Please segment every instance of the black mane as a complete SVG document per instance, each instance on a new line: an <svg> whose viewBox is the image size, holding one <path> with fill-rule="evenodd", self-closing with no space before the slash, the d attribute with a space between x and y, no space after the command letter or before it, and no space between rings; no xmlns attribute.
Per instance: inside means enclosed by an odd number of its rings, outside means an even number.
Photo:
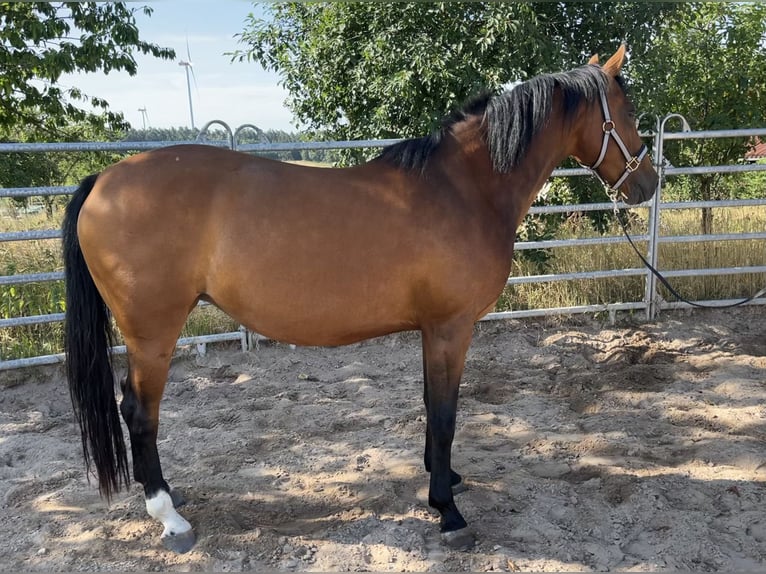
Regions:
<svg viewBox="0 0 766 574"><path fill-rule="evenodd" d="M607 90L608 79L599 66L587 65L570 71L538 76L494 97L489 94L483 94L473 99L459 111L454 112L443 121L441 129L425 137L406 140L385 148L378 157L406 170L424 170L428 161L452 127L470 116L483 115L486 128L485 136L494 169L501 173L507 173L523 159L533 138L544 125L550 115L554 90L560 88L563 98L563 110L565 119L571 119L583 101L590 102L597 100L600 89ZM622 88L622 80L618 77L618 82Z"/></svg>

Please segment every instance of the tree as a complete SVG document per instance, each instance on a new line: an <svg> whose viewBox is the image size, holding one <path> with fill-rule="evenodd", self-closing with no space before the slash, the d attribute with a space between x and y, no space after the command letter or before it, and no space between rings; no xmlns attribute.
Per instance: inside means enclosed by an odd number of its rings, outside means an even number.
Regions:
<svg viewBox="0 0 766 574"><path fill-rule="evenodd" d="M621 2L613 3L422 2L414 3L377 2L278 3L270 5L271 20L249 17L239 40L246 47L234 54L234 58L254 60L280 74L282 82L290 94L288 104L300 121L337 139L408 137L423 135L438 126L441 118L481 90L497 91L505 85L545 71L551 71L582 64L595 50L612 51L623 40L645 43L655 23L678 7L674 4Z"/></svg>
<svg viewBox="0 0 766 574"><path fill-rule="evenodd" d="M131 129L125 133L124 141L134 142L139 141L192 141L196 140L200 132L197 128L191 128L187 126L178 126L180 127L164 128L151 127L144 129Z"/></svg>
<svg viewBox="0 0 766 574"><path fill-rule="evenodd" d="M18 152L0 153L0 187L25 187L71 185L76 185L87 175L99 172L109 165L122 158L122 154L106 151L89 151L85 152L63 151L54 152ZM96 141L103 136L103 131L85 123L68 125L62 132L61 141L76 140ZM42 195L40 199L49 218L53 218L55 204L64 205L68 200L61 196ZM20 128L7 130L5 135L0 137L0 141L22 142L27 140L27 134ZM19 206L28 206L29 197L18 197L11 201Z"/></svg>
<svg viewBox="0 0 766 574"><path fill-rule="evenodd" d="M57 139L64 127L73 123L86 123L98 129L125 129L127 125L122 114L110 111L107 102L95 95L86 95L75 87L65 88L56 84L63 73L125 70L133 76L137 68L134 54L138 52L164 59L174 59L174 51L141 40L134 16L138 10L150 16L151 8L130 8L123 2L94 3L64 2L1 2L0 7L0 130L7 133L11 128L23 126L29 137L33 133L47 139ZM94 113L77 106L87 102L100 112Z"/></svg>
<svg viewBox="0 0 766 574"><path fill-rule="evenodd" d="M21 152L0 154L0 187L32 187L52 185L52 181L60 179L60 170L54 158L49 154L45 154ZM15 207L26 207L29 202L29 197L18 197L10 200Z"/></svg>
<svg viewBox="0 0 766 574"><path fill-rule="evenodd" d="M706 130L762 127L766 122L766 5L759 3L714 3L701 2L688 4L661 28L649 52L637 59L630 71L641 109L662 116L672 111L682 114L694 130ZM739 139L710 139L686 142L682 145L666 145L666 155L675 165L722 165L741 159L751 142ZM721 174L698 175L698 185L684 185L691 199L711 200L724 198L730 190ZM712 210L702 209L701 232L712 232Z"/></svg>

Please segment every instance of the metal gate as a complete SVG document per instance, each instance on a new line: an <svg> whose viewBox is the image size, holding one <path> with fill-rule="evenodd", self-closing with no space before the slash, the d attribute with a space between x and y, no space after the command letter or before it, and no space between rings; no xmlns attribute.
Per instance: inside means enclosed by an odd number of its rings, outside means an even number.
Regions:
<svg viewBox="0 0 766 574"><path fill-rule="evenodd" d="M765 164L741 164L717 166L683 167L667 166L664 157L665 141L717 138L751 138L766 135L766 128L712 131L689 131L686 121L675 113L657 120L654 132L642 135L654 139L654 162L660 177L655 195L652 200L640 206L649 210L646 233L634 237L634 241L647 242L647 261L669 278L693 276L763 273L766 286L766 265L755 266L676 270L662 269L658 246L664 243L724 242L734 240L766 241L766 232L701 235L664 236L660 232L661 211L668 209L685 209L766 206L766 189L762 198L742 200L716 201L662 202L662 192L668 176L756 171L766 171ZM508 285L528 283L638 276L644 277L645 288L643 300L568 307L546 308L490 313L481 320L530 317L549 315L606 312L613 317L618 311L643 310L647 319L653 319L660 310L686 307L685 303L664 301L660 296L655 276L645 267L514 277L509 278ZM239 137L244 130L260 131L256 126L246 124L233 131L223 121L213 120L201 130L203 136L213 124L221 126L227 134L227 141L208 141L204 143L252 153L279 152L296 150L378 148L393 144L400 140L383 140L239 144ZM199 142L160 142L89 142L67 143L0 144L0 153L86 152L91 151L136 152L179 144L198 143ZM603 244L626 243L622 235L582 239L552 240L516 243L515 250L544 249ZM179 338L178 345L199 345L223 341L239 341L244 349L250 348L255 335L242 328L234 332ZM74 192L75 186L11 188L0 189L0 198L68 195ZM0 286L63 280L63 271L44 273L0 275ZM0 318L0 329L26 325L34 325L63 321L64 313ZM613 210L613 203L586 204L532 207L529 213L558 213ZM61 238L60 229L13 232L0 232L0 242L25 241ZM0 360L0 370L62 362L64 354L52 354L20 359ZM591 174L587 169L556 169L551 177L577 177ZM666 123L675 119L683 120L683 131L666 132ZM698 301L713 306L731 304L731 300ZM766 305L766 297L759 297L747 304ZM115 347L113 352L124 353L125 347Z"/></svg>

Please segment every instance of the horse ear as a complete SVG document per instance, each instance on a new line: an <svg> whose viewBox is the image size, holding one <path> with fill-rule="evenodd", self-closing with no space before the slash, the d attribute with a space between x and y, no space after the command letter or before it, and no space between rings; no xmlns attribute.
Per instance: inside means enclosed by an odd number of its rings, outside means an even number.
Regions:
<svg viewBox="0 0 766 574"><path fill-rule="evenodd" d="M598 65L599 63L599 58L598 54L594 54L588 61L587 64L592 65Z"/></svg>
<svg viewBox="0 0 766 574"><path fill-rule="evenodd" d="M620 72L625 60L626 50L625 44L622 44L612 57L604 64L603 68L604 72L614 77L616 77Z"/></svg>

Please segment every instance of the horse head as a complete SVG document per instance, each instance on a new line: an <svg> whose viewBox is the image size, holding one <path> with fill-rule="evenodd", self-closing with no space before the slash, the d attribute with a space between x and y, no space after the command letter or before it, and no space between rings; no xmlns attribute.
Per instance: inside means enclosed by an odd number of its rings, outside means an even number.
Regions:
<svg viewBox="0 0 766 574"><path fill-rule="evenodd" d="M580 163L594 172L609 190L611 196L615 198L621 195L628 204L636 204L651 198L657 186L658 176L651 162L646 145L642 141L637 130L636 111L625 90L624 82L620 74L625 58L626 50L623 44L617 51L601 68L607 79L606 88L599 91L599 100L586 107L576 151L572 154ZM588 65L599 66L598 54L588 60Z"/></svg>

